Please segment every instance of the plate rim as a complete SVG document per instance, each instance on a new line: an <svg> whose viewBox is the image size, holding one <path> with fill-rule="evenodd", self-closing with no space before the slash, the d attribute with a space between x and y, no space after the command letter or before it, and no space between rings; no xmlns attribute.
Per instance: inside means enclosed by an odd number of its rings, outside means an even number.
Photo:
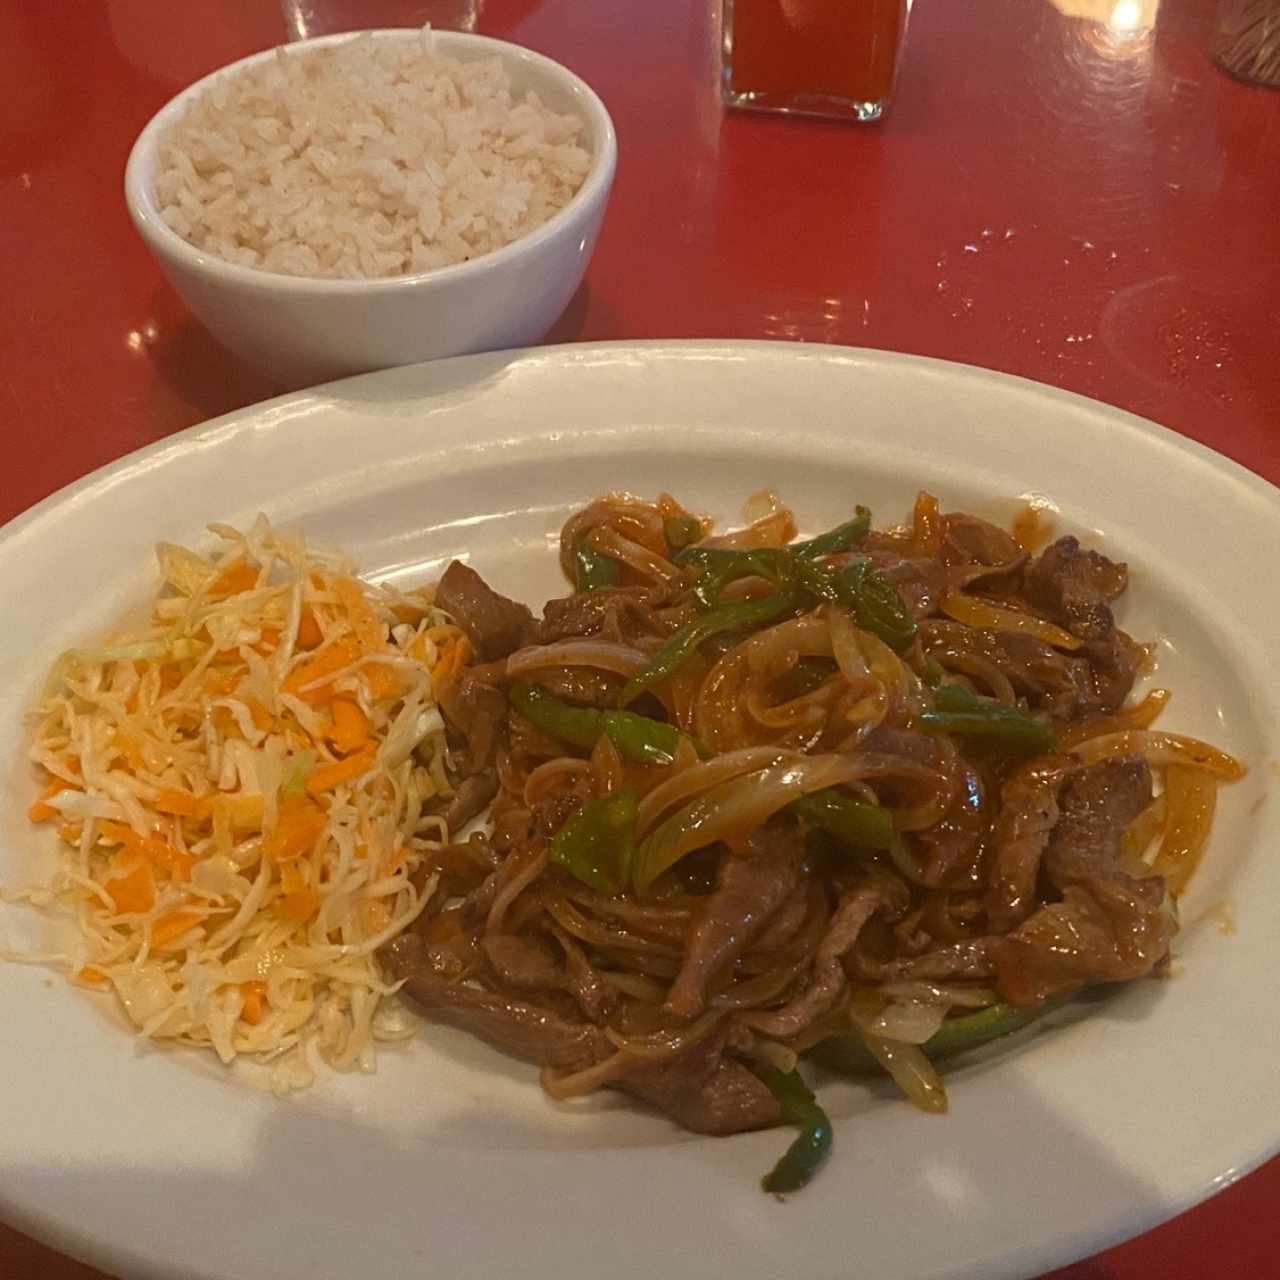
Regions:
<svg viewBox="0 0 1280 1280"><path fill-rule="evenodd" d="M431 372L500 370L528 359L560 361L567 367L597 355L631 355L639 359L688 355L699 357L760 353L828 362L904 367L1022 395L1108 420L1111 424L1211 465L1218 474L1273 504L1280 498L1280 490L1264 477L1202 443L1132 413L1076 393L990 369L923 356L878 350L757 340L652 340L559 345L477 355L361 375L273 398L194 425L120 457L55 491L0 527L0 557L6 555L11 544L38 532L42 522L147 469L170 454L184 452L196 443L213 445L247 427L269 420L272 426L307 408L333 407L343 388L359 388L405 375L410 369L425 376ZM989 1277L1020 1275L1027 1266L1044 1268L1085 1256L1163 1221L1212 1196L1261 1164L1280 1147L1280 1130L1245 1161L1174 1201L1167 1198L1086 1240L1075 1238L1067 1255L1060 1244L1044 1243L1007 1258L1008 1266L983 1271ZM173 1276L154 1261L110 1249L61 1220L27 1212L0 1188L5 1219L30 1235L76 1257L108 1265L126 1265L132 1273ZM430 395L430 378L420 394Z"/></svg>

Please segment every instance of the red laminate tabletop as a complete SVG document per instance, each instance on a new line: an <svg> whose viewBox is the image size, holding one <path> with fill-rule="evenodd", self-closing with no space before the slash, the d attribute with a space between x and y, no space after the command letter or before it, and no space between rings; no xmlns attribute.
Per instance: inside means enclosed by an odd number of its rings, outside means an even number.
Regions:
<svg viewBox="0 0 1280 1280"><path fill-rule="evenodd" d="M1095 397L1175 428L1280 483L1280 91L1246 86L1219 73L1207 58L1210 0L916 0L895 104L880 125L860 127L724 114L717 95L719 0L487 0L478 30L526 44L571 66L601 92L617 123L621 161L612 203L586 283L548 340L729 336L840 343L921 353L1000 369ZM121 194L123 166L134 136L161 103L206 71L284 38L280 8L268 0L101 0L0 0L0 413L5 445L0 521L124 452L277 391L219 348L168 289L128 221ZM1280 1202L1280 1161L1273 1161L1204 1205L1141 1237L1056 1273L1056 1280L1189 1280L1224 1275L1280 1276L1275 1220ZM100 1276L0 1224L0 1278L62 1280Z"/></svg>

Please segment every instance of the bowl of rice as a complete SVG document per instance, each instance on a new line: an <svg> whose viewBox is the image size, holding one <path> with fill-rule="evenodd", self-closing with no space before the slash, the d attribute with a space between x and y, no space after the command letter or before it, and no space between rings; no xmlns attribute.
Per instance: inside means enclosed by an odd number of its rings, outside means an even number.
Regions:
<svg viewBox="0 0 1280 1280"><path fill-rule="evenodd" d="M324 37L262 52L209 75L174 98L143 129L128 160L124 190L134 224L177 292L218 341L284 385L299 386L379 368L534 343L554 323L581 283L600 228L616 168L617 140L609 113L593 90L565 67L520 46L470 33L388 30Z"/></svg>

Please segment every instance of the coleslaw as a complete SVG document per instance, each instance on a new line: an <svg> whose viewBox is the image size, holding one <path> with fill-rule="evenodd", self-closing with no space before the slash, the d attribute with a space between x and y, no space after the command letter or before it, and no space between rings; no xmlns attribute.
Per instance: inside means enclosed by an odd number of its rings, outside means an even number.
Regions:
<svg viewBox="0 0 1280 1280"><path fill-rule="evenodd" d="M145 626L60 656L36 708L30 757L44 785L28 816L57 830L59 862L48 884L3 895L72 914L78 939L65 953L11 957L58 964L76 984L114 992L140 1037L208 1046L227 1064L242 1055L273 1064L272 1083L279 1092L311 1083L315 1055L339 1070L373 1070L376 1043L409 1037L418 1025L380 972L375 952L422 913L436 886L420 869L425 853L450 838L436 800L450 796L444 724L433 695L470 657L466 638L433 603L433 589L405 592L360 581L347 557L310 548L260 517L246 533L221 523L209 527L221 545L207 556L170 543L157 546L162 581Z"/></svg>

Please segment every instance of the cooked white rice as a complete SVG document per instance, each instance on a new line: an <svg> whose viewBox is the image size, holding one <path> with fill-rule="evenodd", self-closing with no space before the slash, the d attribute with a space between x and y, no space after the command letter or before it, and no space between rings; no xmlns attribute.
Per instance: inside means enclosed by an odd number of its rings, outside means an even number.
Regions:
<svg viewBox="0 0 1280 1280"><path fill-rule="evenodd" d="M466 62L434 53L432 34L425 30L419 39L389 40L363 36L332 47L279 52L260 66L225 79L199 98L161 140L155 192L164 222L193 245L234 263L302 277L375 278L418 272L475 258L525 236L569 202L590 169L591 157L580 141L582 119L549 111L532 91L517 100L504 66L497 57Z"/></svg>

